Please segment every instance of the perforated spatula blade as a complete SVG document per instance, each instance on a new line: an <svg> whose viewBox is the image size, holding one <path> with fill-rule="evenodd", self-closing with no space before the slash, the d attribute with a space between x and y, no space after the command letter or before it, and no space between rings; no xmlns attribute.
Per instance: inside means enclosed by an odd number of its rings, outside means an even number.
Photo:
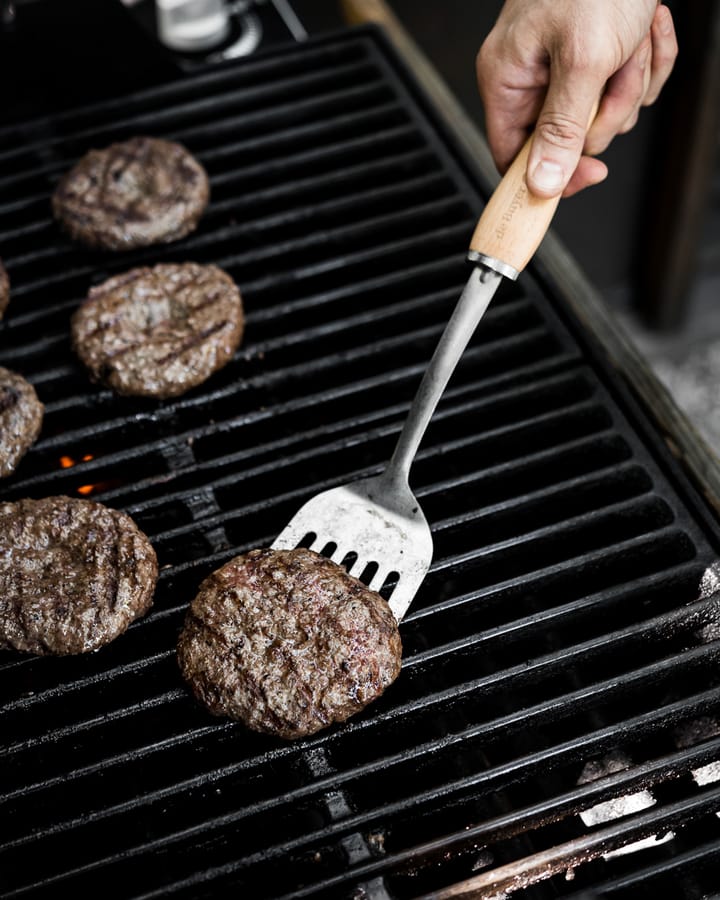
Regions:
<svg viewBox="0 0 720 900"><path fill-rule="evenodd" d="M293 549L301 545L324 553L340 564L351 554L358 554L349 571L386 596L396 619L401 621L431 565L433 550L431 531L418 502L409 487L408 476L414 456L436 406L472 334L488 306L503 276L515 279L528 262L547 230L559 199L541 199L531 195L524 179L530 144L529 140L494 192L484 210L473 235L469 257L475 265L425 373L387 468L377 477L356 481L323 492L307 500L272 545L276 549ZM376 567L371 579L367 577L367 566Z"/></svg>
<svg viewBox="0 0 720 900"><path fill-rule="evenodd" d="M385 475L349 483L317 494L303 505L272 546L277 549L290 549L302 545L321 551L330 545L330 558L337 563L357 554L350 571L359 577L372 589L386 593L390 591L389 604L398 622L403 617L425 576L432 560L433 544L430 528L419 504L407 485L389 480Z"/></svg>

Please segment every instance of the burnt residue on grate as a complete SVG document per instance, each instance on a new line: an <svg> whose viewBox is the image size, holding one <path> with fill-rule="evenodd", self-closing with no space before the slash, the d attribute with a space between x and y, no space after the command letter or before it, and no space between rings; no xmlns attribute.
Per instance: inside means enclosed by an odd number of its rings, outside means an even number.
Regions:
<svg viewBox="0 0 720 900"><path fill-rule="evenodd" d="M483 896L640 898L662 891L687 900L712 890L718 876L720 722L715 593L700 578L717 555L720 536L676 468L649 416L636 406L568 313L561 289L529 271L495 298L439 406L412 470L413 485L433 528L436 558L403 626L404 671L382 699L348 722L302 741L283 743L210 716L193 702L179 677L173 649L187 606L204 576L242 551L269 544L302 501L320 490L381 469L391 452L412 395L467 276L464 252L485 192L378 31L363 29L254 57L133 96L0 131L0 248L14 288L0 331L0 361L30 378L47 408L43 433L14 475L0 486L2 500L58 494L89 496L130 513L154 542L161 568L153 611L113 644L85 658L38 659L5 653L0 659L0 880L4 897L51 896L62 890L122 897L387 897L453 896L482 878ZM90 383L69 346L69 317L91 286L129 267L162 261L216 263L241 287L248 320L244 343L231 362L203 385L170 402L123 398ZM59 177L86 149L147 132L186 144L211 175L211 204L195 233L179 243L121 254L91 253L69 242L51 219L49 196Z"/></svg>

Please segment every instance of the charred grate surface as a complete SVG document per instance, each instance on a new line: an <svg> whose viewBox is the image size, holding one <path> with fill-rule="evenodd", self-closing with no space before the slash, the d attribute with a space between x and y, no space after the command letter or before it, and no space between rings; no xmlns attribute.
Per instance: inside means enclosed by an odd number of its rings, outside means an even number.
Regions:
<svg viewBox="0 0 720 900"><path fill-rule="evenodd" d="M282 744L209 716L192 702L179 677L173 649L185 610L203 576L241 551L269 543L301 502L319 490L380 468L386 462L418 381L468 273L463 254L485 192L378 32L364 28L192 76L165 87L0 131L0 249L12 281L12 302L0 327L0 361L32 380L47 410L43 435L14 476L0 485L2 500L62 493L88 495L130 513L153 540L162 566L154 610L112 645L87 657L57 660L0 655L0 880L4 897L55 896L61 891L124 897L420 897L485 874L494 897L509 890L501 874L515 871L514 897L548 897L702 897L717 884L719 865L720 670L712 604L697 598L701 574L717 555L719 535L655 431L569 315L561 291L531 271L501 289L450 384L413 468L413 484L435 532L436 553L431 572L402 627L405 666L397 683L363 715L306 741ZM247 314L246 340L232 362L203 386L172 402L135 401L92 386L70 350L68 319L91 285L136 264L186 260L223 265L242 288ZM177 244L117 255L87 253L64 238L50 218L49 196L60 175L87 149L142 133L183 141L209 169L211 205L196 233ZM549 858L558 874L543 882L540 862Z"/></svg>

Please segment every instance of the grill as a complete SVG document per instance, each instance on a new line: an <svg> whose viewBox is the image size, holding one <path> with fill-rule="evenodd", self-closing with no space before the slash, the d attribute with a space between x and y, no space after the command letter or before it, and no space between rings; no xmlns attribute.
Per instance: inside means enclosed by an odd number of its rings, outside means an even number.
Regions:
<svg viewBox="0 0 720 900"><path fill-rule="evenodd" d="M432 568L403 625L404 665L398 681L363 714L306 740L286 744L210 716L193 701L180 678L173 651L186 608L203 577L241 551L268 544L304 500L323 488L382 470L420 377L466 278L465 248L488 189L450 137L379 30L361 27L204 71L152 90L0 130L0 245L12 283L12 300L0 332L2 363L27 375L47 406L43 435L13 476L0 486L2 500L79 493L130 513L157 548L161 569L153 611L114 643L89 656L50 659L0 654L0 877L4 897L55 896L61 890L115 897L390 898L477 896L654 898L659 890L687 900L708 896L720 875L720 673L715 604L699 582L718 554L718 524L669 451L652 418L605 362L547 274L534 267L498 293L438 407L413 469L413 486L432 526L436 547ZM133 265L172 260L218 263L241 285L247 313L247 337L233 361L203 386L171 402L128 399L91 385L69 347L69 317L90 286ZM144 132L184 142L208 168L213 201L197 232L178 244L112 256L74 247L50 220L49 196L59 176L87 149Z"/></svg>

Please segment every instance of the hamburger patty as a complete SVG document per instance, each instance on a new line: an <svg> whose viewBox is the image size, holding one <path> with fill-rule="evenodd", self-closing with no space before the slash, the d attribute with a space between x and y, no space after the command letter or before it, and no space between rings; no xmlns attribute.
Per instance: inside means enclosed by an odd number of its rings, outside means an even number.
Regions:
<svg viewBox="0 0 720 900"><path fill-rule="evenodd" d="M0 366L0 478L8 476L13 472L24 455L40 434L44 415L44 406L39 400L34 387L22 376Z"/></svg>
<svg viewBox="0 0 720 900"><path fill-rule="evenodd" d="M386 601L335 563L307 549L282 550L261 549L236 557L206 578L189 609L178 643L178 665L196 697L214 714L240 720L252 729L289 739L306 736L356 713L382 694L400 673L402 648L397 624Z"/></svg>
<svg viewBox="0 0 720 900"><path fill-rule="evenodd" d="M0 318L1 320L8 305L10 297L10 289L9 278L6 270L3 265L2 261L0 259Z"/></svg>
<svg viewBox="0 0 720 900"><path fill-rule="evenodd" d="M69 655L95 650L111 641L126 630L130 623L147 612L151 605L158 572L155 551L147 538L128 515L93 501L57 496L38 500L28 499L0 504L0 647L41 655Z"/></svg>
<svg viewBox="0 0 720 900"><path fill-rule="evenodd" d="M209 198L209 182L204 168L182 145L161 139L146 137L135 137L124 142L89 151L59 182L52 196L53 214L71 237L93 248L121 250L178 240L193 231L206 208Z"/></svg>
<svg viewBox="0 0 720 900"><path fill-rule="evenodd" d="M117 276L90 290L88 297L73 315L71 324L74 349L94 380L103 382L118 393L162 398L178 396L202 382L228 362L241 342L244 328L244 315L240 292L230 276L216 266L185 263L136 268Z"/></svg>

